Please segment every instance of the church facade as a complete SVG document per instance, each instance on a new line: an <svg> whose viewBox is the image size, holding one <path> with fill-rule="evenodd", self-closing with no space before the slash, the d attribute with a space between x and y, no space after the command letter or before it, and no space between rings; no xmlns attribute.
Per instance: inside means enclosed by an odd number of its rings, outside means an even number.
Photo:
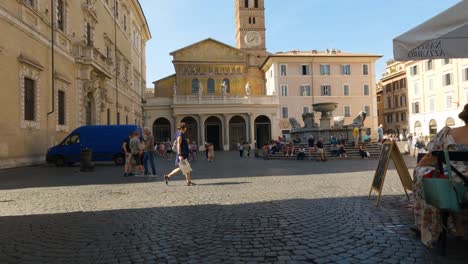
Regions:
<svg viewBox="0 0 468 264"><path fill-rule="evenodd" d="M236 48L212 39L206 39L172 52L175 74L154 82L154 94L148 98L144 107L145 113L145 124L152 127L156 141L164 141L172 138L178 123L183 121L188 124L188 137L191 142L195 142L201 145L205 142L212 142L217 150L232 150L236 148L238 142L247 142L258 147L268 142L271 138L280 135L274 128L278 122L277 112L279 105L277 95L266 96L264 72L260 69L268 55L266 51L265 36L264 0L236 0Z"/></svg>
<svg viewBox="0 0 468 264"><path fill-rule="evenodd" d="M183 121L189 125L188 137L190 141L202 146L204 142L212 142L217 150L235 150L238 142L247 142L258 148L272 139L289 134L292 129L291 122L302 124L302 114L313 110L311 104L322 102L338 102L338 109L330 115L343 117L347 125L361 111L366 111L368 115L366 125L368 133L374 134L377 126L377 110L375 98L375 61L382 56L369 54L355 54L332 50L327 52L311 51L298 51L271 53L266 52L264 0L235 0L236 48L209 38L172 52L175 74L154 82L154 93L150 93L144 106L145 126L152 126L156 141L164 141L172 138L179 122Z"/></svg>

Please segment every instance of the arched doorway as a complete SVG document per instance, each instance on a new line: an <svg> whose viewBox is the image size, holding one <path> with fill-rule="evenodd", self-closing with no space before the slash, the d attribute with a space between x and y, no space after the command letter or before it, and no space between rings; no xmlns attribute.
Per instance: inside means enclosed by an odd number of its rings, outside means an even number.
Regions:
<svg viewBox="0 0 468 264"><path fill-rule="evenodd" d="M210 117L205 120L206 142L212 143L214 145L214 149L217 150L221 150L222 148L222 124L221 120L217 117L213 116Z"/></svg>
<svg viewBox="0 0 468 264"><path fill-rule="evenodd" d="M421 122L417 121L416 120L414 127L414 136L421 136L422 134L422 127Z"/></svg>
<svg viewBox="0 0 468 264"><path fill-rule="evenodd" d="M94 96L92 93L88 93L85 98L85 103L84 101L85 107L85 124L89 126L90 125L95 125L96 123L96 109Z"/></svg>
<svg viewBox="0 0 468 264"><path fill-rule="evenodd" d="M198 125L197 121L193 118L191 117L185 117L180 121L185 123L187 127L186 138L191 142L196 141L197 143L198 139Z"/></svg>
<svg viewBox="0 0 468 264"><path fill-rule="evenodd" d="M267 116L261 115L262 116L258 116L255 120L255 131L256 147L259 148L263 147L263 145L268 144L271 139L271 122L269 118Z"/></svg>
<svg viewBox="0 0 468 264"><path fill-rule="evenodd" d="M230 119L229 124L229 137L231 142L230 143L230 150L236 150L237 148L237 143L240 143L247 142L246 127L246 123L245 119L240 116L235 116Z"/></svg>
<svg viewBox="0 0 468 264"><path fill-rule="evenodd" d="M436 135L438 131L437 127L437 123L433 118L431 121L430 119L429 126L429 134L432 135Z"/></svg>
<svg viewBox="0 0 468 264"><path fill-rule="evenodd" d="M450 117L446 119L446 121L445 125L450 127L455 126L455 120L452 118Z"/></svg>
<svg viewBox="0 0 468 264"><path fill-rule="evenodd" d="M165 118L159 118L154 121L153 126L153 133L155 142L164 142L168 140L171 141L171 125L169 120Z"/></svg>

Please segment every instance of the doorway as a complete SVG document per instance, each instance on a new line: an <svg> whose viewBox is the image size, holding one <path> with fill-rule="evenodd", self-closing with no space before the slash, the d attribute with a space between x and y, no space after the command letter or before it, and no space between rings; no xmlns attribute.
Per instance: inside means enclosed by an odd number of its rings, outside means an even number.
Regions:
<svg viewBox="0 0 468 264"><path fill-rule="evenodd" d="M271 139L271 122L269 118L263 115L258 117L255 120L255 132L256 146L259 150L261 148L266 144L268 144Z"/></svg>
<svg viewBox="0 0 468 264"><path fill-rule="evenodd" d="M222 131L222 124L220 119L216 117L213 116L208 118L205 122L206 132L206 142L212 143L214 145L214 149L217 150L222 150L222 140L221 142L222 136L221 137Z"/></svg>
<svg viewBox="0 0 468 264"><path fill-rule="evenodd" d="M246 123L244 119L240 116L234 116L229 122L229 137L231 142L230 143L230 150L236 150L237 148L237 143L241 143L246 142L248 141L246 135Z"/></svg>

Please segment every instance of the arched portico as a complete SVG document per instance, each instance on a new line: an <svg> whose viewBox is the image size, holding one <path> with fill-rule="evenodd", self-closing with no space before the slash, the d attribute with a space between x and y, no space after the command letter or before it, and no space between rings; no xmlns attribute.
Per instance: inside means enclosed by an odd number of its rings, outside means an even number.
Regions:
<svg viewBox="0 0 468 264"><path fill-rule="evenodd" d="M168 140L168 138L170 142L171 138L171 133L172 129L171 128L171 124L169 120L165 118L162 117L157 119L153 122L153 133L155 142L164 142Z"/></svg>
<svg viewBox="0 0 468 264"><path fill-rule="evenodd" d="M205 133L205 142L212 143L214 146L215 150L223 150L223 125L222 121L219 117L215 116L211 116L206 119L204 123Z"/></svg>
<svg viewBox="0 0 468 264"><path fill-rule="evenodd" d="M197 141L198 137L198 123L196 119L192 117L188 116L186 117L185 117L180 121L185 123L187 127L186 137L190 142L195 141Z"/></svg>
<svg viewBox="0 0 468 264"><path fill-rule="evenodd" d="M246 120L241 116L237 115L232 117L229 121L229 128L230 150L236 150L237 146L237 143L241 143L249 141L248 140Z"/></svg>

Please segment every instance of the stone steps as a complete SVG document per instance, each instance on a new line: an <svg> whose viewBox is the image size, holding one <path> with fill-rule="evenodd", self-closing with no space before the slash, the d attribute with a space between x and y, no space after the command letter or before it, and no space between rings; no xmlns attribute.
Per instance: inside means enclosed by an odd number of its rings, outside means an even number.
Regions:
<svg viewBox="0 0 468 264"><path fill-rule="evenodd" d="M289 160L293 160L297 159L297 155L299 147L305 147L306 151L306 159L309 159L308 152L308 144L295 144L295 151L293 156L286 156L281 152L274 154L269 154L266 159ZM370 158L375 159L379 158L380 152L380 148L376 142L366 144L366 150L370 153ZM345 145L346 154L347 152L348 159L360 159L359 149L354 147L350 142ZM331 157L330 146L332 145L328 143L323 145L328 159L341 159L338 157ZM315 159L317 156L316 152L312 153Z"/></svg>

